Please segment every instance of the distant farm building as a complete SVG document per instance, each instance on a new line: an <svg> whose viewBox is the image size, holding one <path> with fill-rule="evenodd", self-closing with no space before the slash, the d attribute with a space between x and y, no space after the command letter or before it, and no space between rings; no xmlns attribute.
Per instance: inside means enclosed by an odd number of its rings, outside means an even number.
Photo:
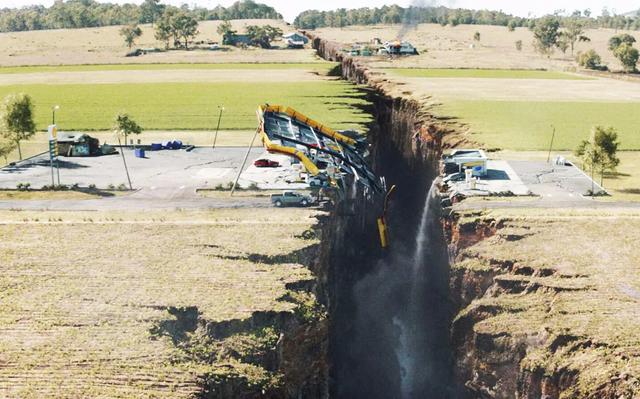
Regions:
<svg viewBox="0 0 640 399"><path fill-rule="evenodd" d="M224 45L234 46L243 45L249 45L251 42L251 37L246 34L229 33L224 35L223 40Z"/></svg>
<svg viewBox="0 0 640 399"><path fill-rule="evenodd" d="M411 43L404 41L395 41L391 42L385 42L383 46L378 50L379 54L384 55L419 55L417 50Z"/></svg>
<svg viewBox="0 0 640 399"><path fill-rule="evenodd" d="M289 48L303 48L308 42L308 38L305 36L297 32L293 32L283 36L283 39Z"/></svg>

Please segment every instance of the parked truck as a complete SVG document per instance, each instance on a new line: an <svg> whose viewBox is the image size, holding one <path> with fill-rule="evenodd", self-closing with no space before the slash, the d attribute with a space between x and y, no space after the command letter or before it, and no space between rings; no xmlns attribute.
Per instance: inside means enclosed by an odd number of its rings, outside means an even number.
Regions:
<svg viewBox="0 0 640 399"><path fill-rule="evenodd" d="M311 196L305 195L301 193L293 191L285 191L281 194L275 194L271 195L271 203L277 207L290 206L300 206L305 207L309 205L315 201Z"/></svg>

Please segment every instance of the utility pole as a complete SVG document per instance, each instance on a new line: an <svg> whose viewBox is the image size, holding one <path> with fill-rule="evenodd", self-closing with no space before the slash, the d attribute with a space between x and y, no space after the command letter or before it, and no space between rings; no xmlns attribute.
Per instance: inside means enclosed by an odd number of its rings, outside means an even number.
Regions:
<svg viewBox="0 0 640 399"><path fill-rule="evenodd" d="M258 134L259 130L257 128L251 142L244 159L242 164L239 170L231 190L230 196L233 196L235 190L239 179L246 163L249 156L255 140Z"/></svg>
<svg viewBox="0 0 640 399"><path fill-rule="evenodd" d="M550 161L551 152L553 147L554 137L555 139L555 134L556 130L554 125L552 125L551 124L552 130L553 128L551 141L548 154L547 163L551 162Z"/></svg>
<svg viewBox="0 0 640 399"><path fill-rule="evenodd" d="M218 133L221 121L223 110L224 112L224 106L220 106L218 107L219 111L219 116L215 133L212 149L215 149L217 138Z"/></svg>
<svg viewBox="0 0 640 399"><path fill-rule="evenodd" d="M133 190L132 185L132 184L128 170L124 153L123 148L121 143L120 134L116 133L118 141L123 162L127 178L129 184L130 190Z"/></svg>

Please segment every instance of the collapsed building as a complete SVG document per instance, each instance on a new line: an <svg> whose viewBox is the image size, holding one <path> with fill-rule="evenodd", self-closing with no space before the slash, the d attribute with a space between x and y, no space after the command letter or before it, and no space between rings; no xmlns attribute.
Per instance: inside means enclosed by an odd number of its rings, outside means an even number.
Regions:
<svg viewBox="0 0 640 399"><path fill-rule="evenodd" d="M311 119L289 107L268 104L259 107L258 112L259 127L258 132L267 151L287 155L298 159L309 174L320 181L320 186L332 189L339 196L343 196L348 192L361 192L366 200L375 204L383 204L377 222L380 238L380 243L383 248L388 244L385 216L389 194L394 188L387 191L385 179L374 174L366 159L369 154L369 145L364 137L354 131L336 131Z"/></svg>
<svg viewBox="0 0 640 399"><path fill-rule="evenodd" d="M364 138L354 131L336 131L309 118L291 108L275 105L264 105L259 108L258 112L261 138L266 149L270 152L280 153L297 158L304 166L308 173L327 182L329 186L343 190L347 188L350 180L362 185L366 191L381 192L385 191L384 179L378 177L372 172L365 159L368 154L368 144Z"/></svg>

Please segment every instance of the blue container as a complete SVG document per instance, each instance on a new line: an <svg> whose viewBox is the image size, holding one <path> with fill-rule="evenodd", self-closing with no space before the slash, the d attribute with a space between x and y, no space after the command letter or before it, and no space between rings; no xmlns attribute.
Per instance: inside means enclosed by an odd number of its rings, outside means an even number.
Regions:
<svg viewBox="0 0 640 399"><path fill-rule="evenodd" d="M145 158L145 150L143 149L135 149L135 156L139 158Z"/></svg>
<svg viewBox="0 0 640 399"><path fill-rule="evenodd" d="M158 151L163 149L163 145L160 143L152 143L151 146L151 150L154 151Z"/></svg>

